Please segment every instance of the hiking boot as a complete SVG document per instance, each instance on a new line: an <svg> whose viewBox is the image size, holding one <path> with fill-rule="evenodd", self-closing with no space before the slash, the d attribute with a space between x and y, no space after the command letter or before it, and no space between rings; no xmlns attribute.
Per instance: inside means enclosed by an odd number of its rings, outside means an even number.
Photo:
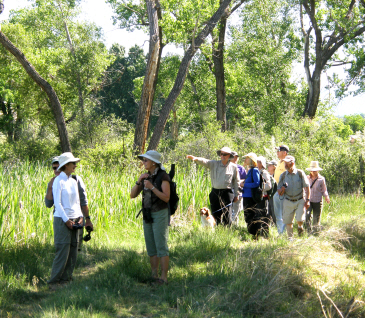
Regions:
<svg viewBox="0 0 365 318"><path fill-rule="evenodd" d="M302 236L304 231L303 227L298 227L298 236L301 237Z"/></svg>

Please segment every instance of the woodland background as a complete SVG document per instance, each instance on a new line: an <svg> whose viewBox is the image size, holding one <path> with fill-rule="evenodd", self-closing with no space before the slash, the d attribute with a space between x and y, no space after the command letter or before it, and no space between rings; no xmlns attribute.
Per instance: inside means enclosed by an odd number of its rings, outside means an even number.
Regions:
<svg viewBox="0 0 365 318"><path fill-rule="evenodd" d="M215 150L226 144L243 155L252 151L275 160L274 146L283 143L288 144L292 154L297 157L298 167L305 168L311 160L319 160L332 192L360 192L364 186L363 135L365 124L364 113L337 118L332 109L335 101L349 94L362 94L364 90L364 1L300 1L296 0L264 1L209 1L197 0L186 2L171 0L155 1L108 0L114 11L113 20L118 27L132 31L140 28L150 36L150 51L146 54L139 46L131 47L127 53L122 45L115 44L108 50L103 41L103 30L96 25L79 19L80 0L38 0L29 2L29 7L11 12L10 18L2 24L0 54L0 125L1 137L0 160L3 165L14 165L25 160L47 162L53 156L69 149L83 159L83 164L92 167L98 165L114 169L124 169L133 161L136 153L149 149L156 149L164 153L166 162L177 162L182 166L186 165L184 158L189 153L215 159ZM53 100L43 87L28 75L20 61L23 57L56 93L60 107L55 110ZM184 55L162 53L167 43L183 49ZM304 65L307 77L298 80L296 73L298 66ZM13 44L22 54L16 59L5 40ZM332 91L327 100L319 99L324 90ZM331 68L333 76L326 76L326 88L320 82ZM214 18L216 22L207 32L206 28ZM235 12L235 21L229 20Z"/></svg>

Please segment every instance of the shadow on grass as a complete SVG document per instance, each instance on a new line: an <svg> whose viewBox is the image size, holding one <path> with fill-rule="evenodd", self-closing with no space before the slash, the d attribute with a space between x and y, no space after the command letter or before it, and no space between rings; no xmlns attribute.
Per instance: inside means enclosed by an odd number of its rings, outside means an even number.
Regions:
<svg viewBox="0 0 365 318"><path fill-rule="evenodd" d="M218 228L214 234L192 229L177 233L173 233L170 252L171 268L169 285L156 287L149 284L150 268L148 256L135 250L120 248L112 249L89 247L87 255L80 255L75 273L75 281L69 285L52 292L46 290L47 286L40 287L38 292L29 290L24 286L19 286L8 296L4 296L3 303L7 304L14 303L20 305L20 310L8 305L21 316L21 311L32 312L32 316L78 317L91 315L124 317L128 316L143 317L208 317L212 316L233 317L298 317L297 311L302 311L314 317L321 316L320 307L309 307L309 295L315 295L316 291L304 283L300 260L293 259L289 262L282 262L282 258L277 256L277 248L282 246L283 242L250 242L240 243L236 236L244 230L238 228L231 231ZM15 253L8 251L8 260L11 255L16 255L16 260L8 267L7 274L15 273L12 268L18 266L26 273L27 281L31 283L32 275L36 272L44 277L50 270L52 259L50 254L54 246L46 245L43 252L38 252L46 261L43 267L37 271L31 260L23 260L23 265L17 264L21 254L32 255L25 247ZM23 292L23 302L16 300ZM40 246L31 248L34 254ZM234 239L236 244L231 244Z"/></svg>

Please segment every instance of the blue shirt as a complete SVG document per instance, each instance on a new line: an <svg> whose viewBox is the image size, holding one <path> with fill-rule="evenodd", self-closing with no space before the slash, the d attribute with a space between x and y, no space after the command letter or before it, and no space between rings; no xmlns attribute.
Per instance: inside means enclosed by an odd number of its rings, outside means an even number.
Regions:
<svg viewBox="0 0 365 318"><path fill-rule="evenodd" d="M252 188L256 188L259 187L260 183L260 174L258 169L256 168L250 168L248 172L246 178L246 182L245 180L244 186L242 190L242 197L251 198L252 198Z"/></svg>

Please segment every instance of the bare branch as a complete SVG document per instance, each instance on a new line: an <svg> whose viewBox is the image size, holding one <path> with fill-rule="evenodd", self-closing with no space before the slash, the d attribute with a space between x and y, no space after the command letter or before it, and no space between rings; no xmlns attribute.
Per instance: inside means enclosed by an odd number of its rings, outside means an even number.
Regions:
<svg viewBox="0 0 365 318"><path fill-rule="evenodd" d="M352 14L353 8L356 2L356 0L352 0L349 7L347 14L346 13L346 18L348 19L350 18Z"/></svg>
<svg viewBox="0 0 365 318"><path fill-rule="evenodd" d="M227 15L227 18L237 10L243 3L247 1L248 0L240 0L230 11Z"/></svg>

